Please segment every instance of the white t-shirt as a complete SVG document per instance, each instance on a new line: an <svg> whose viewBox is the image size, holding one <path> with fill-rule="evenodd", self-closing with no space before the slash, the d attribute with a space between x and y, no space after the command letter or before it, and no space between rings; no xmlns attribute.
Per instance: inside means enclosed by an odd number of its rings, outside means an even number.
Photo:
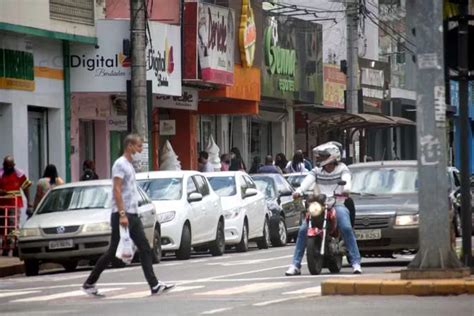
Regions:
<svg viewBox="0 0 474 316"><path fill-rule="evenodd" d="M112 168L112 178L116 177L122 179L122 196L124 207L126 212L132 214L137 214L138 210L138 194L134 168L131 162L127 160L124 156L122 156L116 160ZM118 211L115 199L112 193L112 212L114 213L118 212Z"/></svg>

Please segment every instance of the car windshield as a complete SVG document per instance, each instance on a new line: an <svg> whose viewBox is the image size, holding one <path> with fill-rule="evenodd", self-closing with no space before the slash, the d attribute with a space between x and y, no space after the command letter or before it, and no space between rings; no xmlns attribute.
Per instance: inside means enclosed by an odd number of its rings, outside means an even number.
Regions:
<svg viewBox="0 0 474 316"><path fill-rule="evenodd" d="M418 180L416 167L384 167L380 168L356 168L352 169L352 186L351 191L363 194L386 194L409 193L417 192L418 188Z"/></svg>
<svg viewBox="0 0 474 316"><path fill-rule="evenodd" d="M223 197L236 195L237 192L235 178L232 176L218 176L214 177L208 177L208 179L213 189L219 196Z"/></svg>
<svg viewBox="0 0 474 316"><path fill-rule="evenodd" d="M287 179L290 184L295 188L301 187L300 186L302 182L306 176L305 174L300 174L302 175L296 175L288 176Z"/></svg>
<svg viewBox="0 0 474 316"><path fill-rule="evenodd" d="M153 201L174 200L180 200L182 196L182 178L159 178L157 179L150 179L142 180L138 181L139 186L144 190Z"/></svg>
<svg viewBox="0 0 474 316"><path fill-rule="evenodd" d="M254 182L256 183L257 189L265 194L266 198L275 198L276 194L274 185L273 180L269 177L253 177Z"/></svg>
<svg viewBox="0 0 474 316"><path fill-rule="evenodd" d="M42 214L66 211L74 210L97 209L104 209L111 208L111 195L112 193L111 186L107 185L103 185L99 186L82 186L51 190L39 207L36 214Z"/></svg>

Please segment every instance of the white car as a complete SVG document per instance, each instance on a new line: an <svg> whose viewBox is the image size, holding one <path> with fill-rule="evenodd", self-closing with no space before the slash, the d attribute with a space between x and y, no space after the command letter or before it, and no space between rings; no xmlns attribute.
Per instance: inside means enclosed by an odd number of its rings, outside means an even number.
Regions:
<svg viewBox="0 0 474 316"><path fill-rule="evenodd" d="M112 186L112 180L98 180L73 183L59 186L49 191L39 204L31 218L27 220L20 231L19 240L19 256L24 262L26 276L37 275L40 263L51 262L62 264L67 271L75 270L79 260L88 259L93 261L98 259L109 247L111 231L110 225ZM161 260L160 232L160 224L157 222L155 208L151 201L142 190L138 189L139 195L138 199L139 203L138 213L144 227L146 236L153 250L153 259L156 264Z"/></svg>
<svg viewBox="0 0 474 316"><path fill-rule="evenodd" d="M249 240L255 240L259 249L265 249L269 247L270 241L268 216L264 194L257 190L256 185L249 175L241 171L230 171L224 172L205 173L205 174L215 191L220 196L225 215L225 235L226 245L234 245L240 253L248 250L248 246Z"/></svg>
<svg viewBox="0 0 474 316"><path fill-rule="evenodd" d="M215 193L202 173L195 171L155 171L136 174L137 181L153 202L156 208L159 221L161 225L161 243L163 252L175 252L178 259L185 260L190 258L192 248L210 249L212 256L221 256L225 250L224 217L219 196Z"/></svg>

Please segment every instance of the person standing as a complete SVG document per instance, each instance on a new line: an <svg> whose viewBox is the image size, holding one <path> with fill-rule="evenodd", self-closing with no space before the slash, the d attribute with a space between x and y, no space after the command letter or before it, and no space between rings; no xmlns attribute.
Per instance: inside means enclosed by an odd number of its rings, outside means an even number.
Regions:
<svg viewBox="0 0 474 316"><path fill-rule="evenodd" d="M80 181L96 180L99 179L99 178L96 172L95 165L94 161L90 160L85 160L83 164L83 174L80 179Z"/></svg>
<svg viewBox="0 0 474 316"><path fill-rule="evenodd" d="M46 193L51 189L59 185L64 184L64 180L58 176L57 168L54 164L46 165L42 178L38 180L36 192L33 206L36 208L39 203Z"/></svg>
<svg viewBox="0 0 474 316"><path fill-rule="evenodd" d="M303 153L299 151L296 151L293 157L292 161L289 161L286 167L286 171L289 173L305 172L309 171L309 170L305 168L304 159Z"/></svg>
<svg viewBox="0 0 474 316"><path fill-rule="evenodd" d="M198 164L198 171L203 172L214 172L214 169L212 165L209 160L209 155L206 151L202 151L199 153Z"/></svg>
<svg viewBox="0 0 474 316"><path fill-rule="evenodd" d="M275 166L279 168L282 172L282 173L286 173L286 167L288 163L288 162L286 158L285 154L281 153L278 153L275 157Z"/></svg>
<svg viewBox="0 0 474 316"><path fill-rule="evenodd" d="M220 156L221 162L221 171L229 171L231 161L230 156L229 154L224 154Z"/></svg>
<svg viewBox="0 0 474 316"><path fill-rule="evenodd" d="M246 171L246 166L241 155L240 151L237 147L233 147L230 154L231 156L231 163L229 169L231 171L240 171L238 170Z"/></svg>
<svg viewBox="0 0 474 316"><path fill-rule="evenodd" d="M86 294L93 295L101 295L98 291L95 285L101 274L115 256L120 239L119 227L128 228L131 238L139 250L140 260L145 277L151 289L151 295L160 294L174 287L174 284L167 284L158 280L154 274L152 262L152 252L147 239L145 235L142 223L137 213L138 209L138 196L137 185L135 177L135 172L132 162L137 160L137 156L143 151L143 139L138 135L132 134L125 137L123 145L124 151L122 156L115 161L112 170L113 186L112 193L112 208L111 221L112 233L109 248L100 258L89 276L81 288Z"/></svg>
<svg viewBox="0 0 474 316"><path fill-rule="evenodd" d="M258 173L276 173L280 174L282 173L280 169L273 164L273 158L271 155L267 155L265 159L265 165L261 167L258 169Z"/></svg>

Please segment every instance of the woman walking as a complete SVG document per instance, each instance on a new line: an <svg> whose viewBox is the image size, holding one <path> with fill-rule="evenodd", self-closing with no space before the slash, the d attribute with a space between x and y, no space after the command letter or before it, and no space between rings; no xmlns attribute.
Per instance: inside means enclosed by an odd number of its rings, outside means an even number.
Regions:
<svg viewBox="0 0 474 316"><path fill-rule="evenodd" d="M64 184L64 180L58 176L58 174L56 166L52 164L46 166L42 178L38 180L35 198L34 201L34 208L36 208L39 203L46 193L51 189L59 185Z"/></svg>

